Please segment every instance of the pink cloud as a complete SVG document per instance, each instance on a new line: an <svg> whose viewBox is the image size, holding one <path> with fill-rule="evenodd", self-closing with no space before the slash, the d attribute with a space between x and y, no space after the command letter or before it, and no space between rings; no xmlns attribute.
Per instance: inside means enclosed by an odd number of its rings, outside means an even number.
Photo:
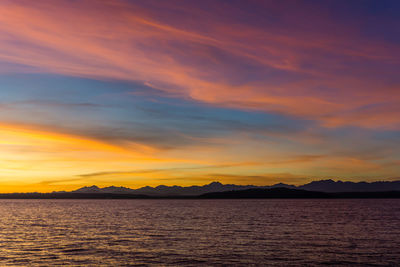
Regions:
<svg viewBox="0 0 400 267"><path fill-rule="evenodd" d="M273 112L318 121L326 127L355 126L371 128L398 129L400 125L400 111L396 106L400 105L399 81L394 70L400 65L399 47L379 39L367 39L359 33L359 22L352 23L336 21L324 10L313 12L306 8L290 8L270 3L259 8L269 9L280 18L278 23L263 23L247 22L237 17L246 13L233 5L215 5L210 13L189 3L180 5L169 2L146 3L117 1L58 1L56 6L53 1L6 1L0 2L0 72L33 70L18 65L31 67L36 71L102 79L137 81L142 82L164 92L219 106ZM7 68L7 64L14 64L11 70Z"/></svg>

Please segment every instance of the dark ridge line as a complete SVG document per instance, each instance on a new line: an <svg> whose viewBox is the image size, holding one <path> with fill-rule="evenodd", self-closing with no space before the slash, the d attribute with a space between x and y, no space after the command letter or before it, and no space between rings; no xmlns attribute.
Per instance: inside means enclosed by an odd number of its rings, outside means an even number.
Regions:
<svg viewBox="0 0 400 267"><path fill-rule="evenodd" d="M349 199L388 198L400 198L400 191L361 192L349 192L331 193L315 191L311 191L296 189L280 188L264 189L256 188L254 189L238 190L219 192L208 193L195 196L183 196L179 195L161 196L154 196L129 194L107 193L23 193L4 193L0 194L0 199Z"/></svg>
<svg viewBox="0 0 400 267"><path fill-rule="evenodd" d="M288 184L280 183L274 185L266 186L245 185L225 184L218 182L212 182L212 183L200 186L196 185L183 187L181 186L169 186L161 185L154 187L147 186L135 189L124 187L111 186L102 188L100 188L94 185L82 187L73 191L64 191L52 192L55 193L80 193L84 194L88 193L93 194L121 194L144 195L153 197L170 196L197 196L208 193L230 191L235 190L258 189L270 189L282 187L293 189L331 193L340 192L377 192L400 191L400 180L396 181L364 182L334 181L330 179L326 180L313 181L307 184L296 186Z"/></svg>

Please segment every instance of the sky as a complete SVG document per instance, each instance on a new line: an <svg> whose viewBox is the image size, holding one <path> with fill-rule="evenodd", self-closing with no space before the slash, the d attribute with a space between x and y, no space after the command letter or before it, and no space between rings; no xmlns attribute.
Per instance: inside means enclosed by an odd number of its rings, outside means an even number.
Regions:
<svg viewBox="0 0 400 267"><path fill-rule="evenodd" d="M0 192L20 192L70 190L89 185L137 187L163 185L200 185L215 181L225 183L267 185L282 182L297 185L320 179L359 181L397 180L400 173L400 2L396 0L259 1L255 0L171 0L167 1L83 0L0 0Z"/></svg>

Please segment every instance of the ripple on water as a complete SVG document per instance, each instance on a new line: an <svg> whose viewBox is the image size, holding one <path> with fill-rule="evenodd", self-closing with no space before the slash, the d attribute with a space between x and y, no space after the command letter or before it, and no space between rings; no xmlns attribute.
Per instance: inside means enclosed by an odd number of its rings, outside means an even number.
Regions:
<svg viewBox="0 0 400 267"><path fill-rule="evenodd" d="M63 265L76 266L168 265L172 266L221 265L266 265L289 266L343 265L362 266L396 266L400 261L400 200L358 200L351 200L0 200L0 265L47 266Z"/></svg>

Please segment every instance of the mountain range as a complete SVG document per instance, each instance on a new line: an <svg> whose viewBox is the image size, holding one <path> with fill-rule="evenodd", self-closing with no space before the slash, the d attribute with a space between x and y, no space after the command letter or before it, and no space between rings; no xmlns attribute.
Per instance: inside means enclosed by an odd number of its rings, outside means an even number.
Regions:
<svg viewBox="0 0 400 267"><path fill-rule="evenodd" d="M170 186L160 185L156 187L152 187L148 186L136 189L112 186L108 187L100 188L94 185L89 187L85 187L69 192L74 193L88 194L92 193L113 194L131 194L153 196L197 196L209 193L245 190L254 189L270 189L277 188L298 189L302 190L324 192L328 193L349 192L373 192L396 191L400 191L400 181L355 182L334 181L330 179L328 180L323 180L315 181L302 185L298 186L281 183L269 186L242 185L226 184L222 184L219 182L213 182L209 184L201 186L190 186L186 187L176 186ZM61 194L66 192L57 192Z"/></svg>

